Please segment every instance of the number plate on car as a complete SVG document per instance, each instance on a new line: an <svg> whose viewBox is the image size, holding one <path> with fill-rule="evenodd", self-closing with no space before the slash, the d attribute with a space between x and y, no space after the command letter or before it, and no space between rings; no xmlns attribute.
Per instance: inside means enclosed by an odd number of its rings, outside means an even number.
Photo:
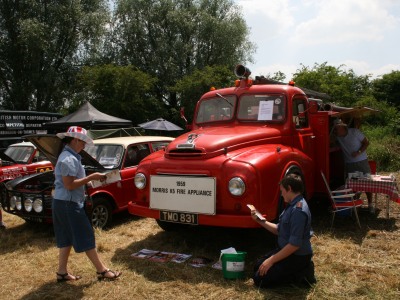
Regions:
<svg viewBox="0 0 400 300"><path fill-rule="evenodd" d="M160 211L160 221L172 222L176 223L189 224L194 225L198 225L198 214L180 212L170 211Z"/></svg>

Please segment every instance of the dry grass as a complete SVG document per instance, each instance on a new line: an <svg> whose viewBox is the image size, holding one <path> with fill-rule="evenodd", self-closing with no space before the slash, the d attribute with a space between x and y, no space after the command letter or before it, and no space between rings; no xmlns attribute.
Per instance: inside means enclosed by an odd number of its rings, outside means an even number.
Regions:
<svg viewBox="0 0 400 300"><path fill-rule="evenodd" d="M314 258L318 283L310 289L291 286L268 290L260 290L254 287L250 277L254 260L274 246L274 238L263 230L237 230L217 228L199 228L179 233L170 233L161 231L153 220L133 217L128 214L122 214L115 219L114 227L109 230L96 232L98 248L102 258L111 268L123 271L122 277L117 282L97 282L95 271L85 255L72 253L70 259L70 271L82 275L83 279L76 283L55 283L55 272L57 264L57 250L54 245L52 227L28 224L13 215L2 213L9 229L0 232L0 269L1 299L197 299L400 299L400 259L399 246L400 205L391 202L391 211L390 218L386 219L384 207L386 201L382 195L378 200L379 211L375 217L361 211L362 230L358 229L353 219L337 219L333 231L330 230L330 217L323 203L316 203L313 207L313 227L316 235L312 239L315 254ZM186 264L160 263L130 258L131 254L143 248L188 253L210 257L217 261L220 250L231 246L248 253L246 261L246 278L242 280L225 280L221 272L210 267L194 268Z"/></svg>

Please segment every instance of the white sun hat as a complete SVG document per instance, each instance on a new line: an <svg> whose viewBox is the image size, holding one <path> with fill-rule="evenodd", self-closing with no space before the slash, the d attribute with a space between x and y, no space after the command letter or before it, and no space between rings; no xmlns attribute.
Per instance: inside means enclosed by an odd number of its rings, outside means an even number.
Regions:
<svg viewBox="0 0 400 300"><path fill-rule="evenodd" d="M66 137L70 137L79 139L83 141L87 144L91 145L93 144L93 140L87 135L87 130L81 127L77 126L70 126L67 131L68 132L62 133L57 133L57 137L61 138L59 139L63 139Z"/></svg>
<svg viewBox="0 0 400 300"><path fill-rule="evenodd" d="M347 127L347 124L345 123L340 119L336 119L335 121L334 119L334 124L335 128L336 126L340 126Z"/></svg>

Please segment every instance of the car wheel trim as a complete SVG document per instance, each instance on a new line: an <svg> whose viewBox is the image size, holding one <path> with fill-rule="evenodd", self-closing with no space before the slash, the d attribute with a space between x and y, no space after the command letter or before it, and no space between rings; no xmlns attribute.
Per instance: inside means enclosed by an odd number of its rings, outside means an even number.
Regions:
<svg viewBox="0 0 400 300"><path fill-rule="evenodd" d="M98 205L93 209L92 216L92 225L96 227L103 228L107 223L108 219L108 215L109 215L107 207L103 205Z"/></svg>

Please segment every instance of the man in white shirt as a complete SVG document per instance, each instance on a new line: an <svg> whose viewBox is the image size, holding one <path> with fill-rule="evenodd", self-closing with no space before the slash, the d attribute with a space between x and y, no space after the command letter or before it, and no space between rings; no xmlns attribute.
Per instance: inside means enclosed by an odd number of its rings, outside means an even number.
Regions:
<svg viewBox="0 0 400 300"><path fill-rule="evenodd" d="M369 141L365 136L359 129L355 128L350 128L338 118L335 122L334 128L337 140L341 147L343 153L345 164L345 170L347 174L358 171L367 174L371 173L370 167L368 161L366 150L369 145ZM372 205L372 193L366 193L368 201L368 206L370 213L374 213L374 209Z"/></svg>

